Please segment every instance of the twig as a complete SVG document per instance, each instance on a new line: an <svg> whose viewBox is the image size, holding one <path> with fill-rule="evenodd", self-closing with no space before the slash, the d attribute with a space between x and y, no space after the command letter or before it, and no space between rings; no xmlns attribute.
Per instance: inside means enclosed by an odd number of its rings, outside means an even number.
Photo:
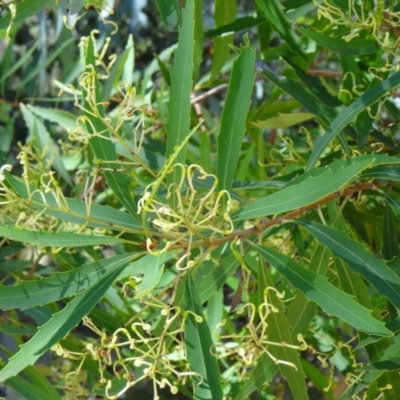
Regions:
<svg viewBox="0 0 400 400"><path fill-rule="evenodd" d="M338 71L317 70L314 69L310 69L307 71L308 75L315 76L321 76L330 78L341 77L342 77L342 72Z"/></svg>
<svg viewBox="0 0 400 400"><path fill-rule="evenodd" d="M220 85L215 87L202 94L192 98L191 101L191 103L192 105L203 101L212 96L220 92L224 91L228 88L228 84L222 84Z"/></svg>
<svg viewBox="0 0 400 400"><path fill-rule="evenodd" d="M358 183L355 186L349 187L326 196L314 203L297 209L285 214L282 216L263 220L259 223L247 229L235 231L228 235L212 240L208 239L204 240L195 241L190 244L191 249L195 248L219 245L223 243L235 240L238 238L245 237L260 233L272 226L281 224L286 220L290 220L299 216L309 211L327 203L337 198L344 196L350 196L367 189L373 189L381 185L377 182L373 181L374 182ZM172 245L169 250L179 249L188 247L189 243L186 241Z"/></svg>

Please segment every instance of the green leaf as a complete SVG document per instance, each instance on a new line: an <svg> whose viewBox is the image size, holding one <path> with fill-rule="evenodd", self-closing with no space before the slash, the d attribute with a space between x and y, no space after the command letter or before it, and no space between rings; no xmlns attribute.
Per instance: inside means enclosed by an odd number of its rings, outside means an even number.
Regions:
<svg viewBox="0 0 400 400"><path fill-rule="evenodd" d="M197 378L193 378L194 394L194 399L222 399L223 395L221 385L221 378L219 369L217 359L211 355L212 340L209 328L205 320L198 293L189 273L186 277L185 287L184 304L185 311L191 311L187 315L185 322L185 339L186 353L188 361L192 370L201 375L202 379ZM201 322L197 319L201 317ZM197 318L192 314L193 312Z"/></svg>
<svg viewBox="0 0 400 400"><path fill-rule="evenodd" d="M308 299L302 292L298 292L288 306L287 317L292 329L291 333L294 340L299 334L305 335L311 322L315 315L317 307L316 303ZM330 251L324 246L319 245L311 258L309 268L320 276L324 276L329 265Z"/></svg>
<svg viewBox="0 0 400 400"><path fill-rule="evenodd" d="M34 114L46 120L56 123L60 126L66 130L74 130L76 127L76 116L71 113L57 109L40 107L41 106L26 105L26 108Z"/></svg>
<svg viewBox="0 0 400 400"><path fill-rule="evenodd" d="M40 327L34 337L25 344L21 346L17 354L12 357L4 368L0 372L0 381L3 381L19 373L26 367L33 364L39 357L66 336L96 304L103 296L125 266L119 268L106 273L92 286L80 293L59 312L52 317L48 322Z"/></svg>
<svg viewBox="0 0 400 400"><path fill-rule="evenodd" d="M258 120L251 123L254 126L261 129L274 129L292 127L290 126L296 125L308 120L315 118L315 115L310 113L291 113L289 114L280 114L276 117L273 117L266 120Z"/></svg>
<svg viewBox="0 0 400 400"><path fill-rule="evenodd" d="M198 80L200 73L200 67L202 63L204 50L203 37L204 28L203 27L203 4L202 0L194 0L195 5L194 18L194 41L193 64L193 70L192 79L194 83Z"/></svg>
<svg viewBox="0 0 400 400"><path fill-rule="evenodd" d="M305 373L310 381L319 389L320 389L321 393L324 393L324 397L328 400L336 400L332 393L326 391L327 388L330 388L331 383L329 378L325 374L323 370L317 366L301 357L300 361Z"/></svg>
<svg viewBox="0 0 400 400"><path fill-rule="evenodd" d="M20 68L27 63L29 59L37 48L40 42L38 41L22 56L15 63L5 70L1 77L0 78L0 83L1 83L6 80L9 76L11 76Z"/></svg>
<svg viewBox="0 0 400 400"><path fill-rule="evenodd" d="M337 257L334 257L334 263L340 283L340 287L347 293L354 297L358 303L369 309L374 309L368 291L368 286L359 274L350 269L343 260ZM386 328L390 329L389 327Z"/></svg>
<svg viewBox="0 0 400 400"><path fill-rule="evenodd" d="M318 159L332 140L349 124L353 121L354 118L364 110L371 106L392 89L400 84L400 72L396 72L388 78L375 86L365 91L366 92L346 108L342 110L331 124L323 135L323 136L318 139L307 163L306 170L312 169L316 164Z"/></svg>
<svg viewBox="0 0 400 400"><path fill-rule="evenodd" d="M370 364L367 365L363 367L358 368L358 370L365 371L374 371L378 370L391 371L395 371L400 370L400 357L395 357L388 360L385 360Z"/></svg>
<svg viewBox="0 0 400 400"><path fill-rule="evenodd" d="M119 90L119 86L123 83L125 90L133 84L134 78L134 43L132 34L130 34L127 43L123 52L121 55L119 55L116 61L112 67L107 80L103 82L101 94L102 101L109 101L111 93Z"/></svg>
<svg viewBox="0 0 400 400"><path fill-rule="evenodd" d="M26 200L33 207L40 211L45 210L45 214L50 215L65 221L80 224L86 224L90 227L95 227L120 230L125 230L129 232L142 233L143 229L136 219L131 215L108 206L103 206L96 204L91 204L90 211L90 215L88 215L88 208L86 202L79 200L66 198L59 202L54 197L51 193L40 193L31 186L29 193L25 184L23 181L13 176L6 171L4 174L6 178L6 182L21 198Z"/></svg>
<svg viewBox="0 0 400 400"><path fill-rule="evenodd" d="M87 119L85 122L87 130L90 134L94 134L89 140L90 145L96 160L101 162L100 166L106 169L104 175L109 186L123 206L132 214L133 218L138 219L136 203L133 198L132 191L129 186L131 183L125 173L112 170L119 167L117 163L117 155L114 143L109 140L110 136L109 130L104 121L104 107L100 95L101 86L97 78L96 71L92 84L95 88L94 99L91 100L95 105L96 110L93 111L91 106L87 99L88 92L84 89L83 113ZM88 36L87 45L85 48L85 65L87 73L92 74L95 69L96 62L92 38ZM99 116L93 116L94 111ZM101 137L95 134L101 132Z"/></svg>
<svg viewBox="0 0 400 400"><path fill-rule="evenodd" d="M58 47L53 51L51 53L48 57L46 57L45 61L37 64L24 79L21 83L20 86L23 88L43 70L44 70L64 51L66 50L69 45L75 41L75 38L70 38L64 42Z"/></svg>
<svg viewBox="0 0 400 400"><path fill-rule="evenodd" d="M24 22L30 17L38 13L48 6L54 6L57 2L54 0L36 0L34 1L27 1L19 2L16 6L16 17L12 23L16 24L20 22ZM0 30L7 29L11 21L11 15L10 13L0 18Z"/></svg>
<svg viewBox="0 0 400 400"><path fill-rule="evenodd" d="M35 392L35 388L40 390L44 394L42 397L38 397L38 400L61 400L61 397L54 384L54 382L52 382L39 370L34 367L29 367L25 368L24 373L24 379L26 375L29 381L28 383L25 379L23 383L19 377L11 378L6 381L7 386L11 386L15 390L22 395L27 394L24 398L31 400L34 400L33 396L30 395L30 390L32 394Z"/></svg>
<svg viewBox="0 0 400 400"><path fill-rule="evenodd" d="M378 166L373 168L372 168L367 171L363 172L360 177L362 179L388 180L398 182L400 181L400 167L396 166ZM394 158L393 159L394 161L398 161Z"/></svg>
<svg viewBox="0 0 400 400"><path fill-rule="evenodd" d="M308 399L307 388L305 381L306 377L301 365L299 353L297 349L285 346L285 344L294 345L291 333L290 324L285 314L285 310L283 306L282 301L277 295L275 291L271 290L267 292L268 298L268 305L273 307L276 311L270 313L266 319L268 325L267 334L267 340L277 345L268 346L268 349L277 360L278 366L282 375L287 379L294 400L303 400ZM260 264L258 277L259 287L264 288L261 294L259 292L260 302L265 303L264 295L266 295L265 289L275 286L268 268L264 265ZM278 360L289 362L293 365L288 365L284 363L278 363ZM259 246L255 246L257 251Z"/></svg>
<svg viewBox="0 0 400 400"><path fill-rule="evenodd" d="M22 398L32 400L47 400L60 399L60 397L53 397L42 391L42 389L34 384L23 378L19 376L8 378L6 384L14 389Z"/></svg>
<svg viewBox="0 0 400 400"><path fill-rule="evenodd" d="M307 72L297 65L296 60L291 57L286 56L282 53L282 57L285 61L293 70L299 78L305 85L310 92L320 100L324 105L328 107L327 111L331 109L342 105L341 101L340 101L329 92L326 87L320 79L316 77L310 76ZM326 115L330 118L332 117L330 115L334 116L335 115L331 112Z"/></svg>
<svg viewBox="0 0 400 400"><path fill-rule="evenodd" d="M263 69L263 63L257 67L258 73L270 81L283 91L291 96L310 111L311 113L316 115L323 123L324 125L328 126L335 115L334 111L325 106L316 96L308 91L296 81L291 79L281 79L271 72L267 70Z"/></svg>
<svg viewBox="0 0 400 400"><path fill-rule="evenodd" d="M156 3L160 12L161 20L165 27L170 30L177 30L180 20L180 10L176 0L156 0Z"/></svg>
<svg viewBox="0 0 400 400"><path fill-rule="evenodd" d="M372 285L376 288L378 292L392 302L395 307L400 308L400 279L382 260L378 259L374 255L367 251L363 245L350 238L349 236L338 230L319 224L313 222L299 221L320 243L326 246L338 257L345 261L349 267L358 273Z"/></svg>
<svg viewBox="0 0 400 400"><path fill-rule="evenodd" d="M128 37L128 39L124 52L124 56L123 73L122 78L125 85L129 85L133 84L134 78L133 80L135 65L135 51L133 35L131 33Z"/></svg>
<svg viewBox="0 0 400 400"><path fill-rule="evenodd" d="M370 371L366 376L364 371L357 377L353 381L354 383L343 392L340 396L338 400L346 400L354 398L355 395L368 388L380 377L383 375L384 371L382 370L377 370L373 371ZM385 349L384 353L380 359L379 362L387 361L391 359L396 358L400 356L400 335L398 335L393 339L393 343Z"/></svg>
<svg viewBox="0 0 400 400"><path fill-rule="evenodd" d="M187 0L184 12L182 25L179 30L178 46L175 53L174 63L171 70L171 82L170 97L168 105L168 111L169 113L167 127L167 146L166 157L168 158L174 154L176 146L179 146L189 134L191 104L190 100L192 85L194 54L195 45L194 34L195 25L194 20L195 7L194 0ZM175 163L184 163L186 151L186 147L178 153ZM170 183L176 183L179 178L176 171L172 175Z"/></svg>
<svg viewBox="0 0 400 400"><path fill-rule="evenodd" d="M210 38L223 35L237 32L250 29L266 21L264 17L258 17L251 15L247 16L235 19L233 22L220 26L217 28L206 31L204 35L205 38ZM231 7L231 3L229 6Z"/></svg>
<svg viewBox="0 0 400 400"><path fill-rule="evenodd" d="M239 266L239 262L232 252L228 254L228 255L222 258L217 266L211 261L204 262L198 274L195 279L195 284L199 294L202 304L204 303L219 291L223 286L229 277L233 275ZM246 252L248 247L244 246Z"/></svg>
<svg viewBox="0 0 400 400"><path fill-rule="evenodd" d="M287 93L300 103L304 105L309 111L317 116L322 122L324 126L329 126L332 120L336 117L336 113L331 108L324 105L324 102L318 100L318 98L300 85L297 81L289 79L281 79L270 72L262 68L258 68L258 72L263 76L269 80L286 93ZM341 145L348 157L351 157L351 152L347 143L342 133L339 133L338 139ZM299 69L295 71L299 74Z"/></svg>
<svg viewBox="0 0 400 400"><path fill-rule="evenodd" d="M229 56L230 49L229 45L233 43L233 34L216 37L214 39L213 59L212 63L210 81L217 77ZM236 1L226 0L215 0L215 13L214 11L215 26L217 29L222 26L232 23L236 19L237 8Z"/></svg>
<svg viewBox="0 0 400 400"><path fill-rule="evenodd" d="M300 32L309 38L313 40L324 49L326 49L336 53L347 55L358 55L374 53L380 50L380 46L376 42L375 40L365 39L361 39L353 38L349 41L339 38L335 37L331 37L314 31L310 29L300 28L302 27L296 27Z"/></svg>
<svg viewBox="0 0 400 400"><path fill-rule="evenodd" d="M221 117L221 125L220 132L218 136L217 165L217 175L220 189L231 190L232 183L239 156L242 142L245 131L245 127L247 115L250 105L254 82L254 68L255 54L254 50L248 47L243 47L240 54L234 61L225 103Z"/></svg>
<svg viewBox="0 0 400 400"><path fill-rule="evenodd" d="M340 161L333 163L327 168L314 169L314 176L307 176L305 179L301 176L289 185L279 191L245 206L232 214L232 219L235 221L263 217L289 211L303 207L313 203L339 190L357 176L363 170L373 163L372 155L367 159L364 158L360 159L357 158L346 161Z"/></svg>
<svg viewBox="0 0 400 400"><path fill-rule="evenodd" d="M400 255L400 250L399 245L397 239L397 235L394 218L395 217L391 208L388 203L385 208L385 211L383 223L382 246L381 252L382 256L385 260L391 260L396 256Z"/></svg>
<svg viewBox="0 0 400 400"><path fill-rule="evenodd" d="M294 261L288 256L266 247L257 245L253 245L259 253L279 271L289 282L293 287L299 290L308 298L316 303L329 315L334 315L358 329L372 335L389 336L394 334L386 328L383 322L377 320L371 316L371 310L367 309L356 302L353 297L341 291L331 284L326 278Z"/></svg>
<svg viewBox="0 0 400 400"><path fill-rule="evenodd" d="M135 299L139 299L149 294L156 286L159 282L161 278L164 271L164 268L163 268L167 253L163 252L159 257L152 256L153 260L154 261L141 271L143 274L143 278L139 285L138 284L137 292L135 295Z"/></svg>
<svg viewBox="0 0 400 400"><path fill-rule="evenodd" d="M39 232L0 226L0 235L8 239L33 245L40 246L63 247L91 246L108 244L108 245L127 242L126 240L119 238L110 236L96 235L73 234L63 233L51 233Z"/></svg>
<svg viewBox="0 0 400 400"><path fill-rule="evenodd" d="M85 0L69 0L69 14L72 15L78 14L83 7L85 3Z"/></svg>
<svg viewBox="0 0 400 400"><path fill-rule="evenodd" d="M72 181L70 176L67 172L61 158L58 148L51 137L44 124L40 119L35 117L29 109L22 103L20 103L21 111L30 134L27 140L33 146L38 157L45 162L52 159L52 166L68 184L72 185Z"/></svg>
<svg viewBox="0 0 400 400"><path fill-rule="evenodd" d="M292 28L291 24L284 13L283 8L281 4L278 0L257 0L256 3L260 10L267 20L275 29L280 35L283 40L289 45L291 49L301 57L304 61L308 63L307 57L302 50L299 38L294 32Z"/></svg>
<svg viewBox="0 0 400 400"><path fill-rule="evenodd" d="M252 393L256 391L267 382L271 382L278 371L278 367L273 361L267 354L262 354L258 360L254 368L251 372L248 379L240 389L234 400L247 400Z"/></svg>
<svg viewBox="0 0 400 400"><path fill-rule="evenodd" d="M25 309L42 305L57 301L73 295L85 289L93 284L102 276L106 273L122 267L132 260L135 256L134 252L116 256L79 266L70 271L64 272L58 272L47 278L25 281L16 285L10 286L0 286L0 309L7 310L17 308ZM154 261L154 256L149 257L148 255L131 264L124 270L125 276L136 273L142 272L139 268L145 268L152 265ZM136 265L135 270L131 267Z"/></svg>

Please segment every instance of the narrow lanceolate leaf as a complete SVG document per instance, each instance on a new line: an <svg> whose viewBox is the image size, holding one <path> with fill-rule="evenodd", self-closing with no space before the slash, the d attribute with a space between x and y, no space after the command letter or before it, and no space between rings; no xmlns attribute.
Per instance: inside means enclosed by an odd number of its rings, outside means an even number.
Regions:
<svg viewBox="0 0 400 400"><path fill-rule="evenodd" d="M302 292L298 292L288 306L287 315L288 320L292 328L291 334L293 339L297 338L298 334L305 335L312 320L314 318L317 307L316 303L308 299ZM329 263L329 259L331 255L329 251L325 246L319 245L312 256L309 265L309 269L321 276L325 276Z"/></svg>
<svg viewBox="0 0 400 400"><path fill-rule="evenodd" d="M308 399L307 388L305 381L306 377L300 362L299 350L285 346L285 344L292 345L296 343L292 339L290 325L288 320L285 314L285 310L281 300L275 291L268 291L268 304L277 310L276 312L271 312L265 320L268 325L267 332L267 340L277 345L268 345L268 349L276 359L282 376L285 376L291 391L294 400L299 400ZM274 282L268 268L267 269L260 259L258 282L259 287L265 289L259 294L260 304L265 304L266 288L274 287ZM292 365L286 365L287 361Z"/></svg>
<svg viewBox="0 0 400 400"><path fill-rule="evenodd" d="M324 48L336 53L347 55L358 55L374 53L380 50L380 46L374 40L366 39L361 39L353 38L350 42L340 38L336 38L320 33L316 32L310 29L306 29L299 27L296 28L306 36L315 41L319 45Z"/></svg>
<svg viewBox="0 0 400 400"><path fill-rule="evenodd" d="M53 397L44 392L40 387L38 387L27 380L19 376L17 376L7 380L7 385L15 390L23 398L31 400L49 400L62 399L58 394L58 397Z"/></svg>
<svg viewBox="0 0 400 400"><path fill-rule="evenodd" d="M16 285L10 286L0 286L0 309L7 310L17 308L25 309L51 303L74 295L92 285L104 274L120 268L132 260L135 256L134 252L116 256L83 265L66 272L59 272L47 278L25 281ZM146 256L136 262L142 266L144 272L146 267L145 260ZM133 272L131 266L126 273Z"/></svg>
<svg viewBox="0 0 400 400"><path fill-rule="evenodd" d="M345 162L342 161L338 162L339 168L332 167L313 170L314 174L305 179L301 176L291 184L281 190L266 197L260 199L240 209L231 216L234 221L246 219L258 218L285 212L309 205L339 190L357 176L363 170L373 163L373 158L365 159L358 159L356 158Z"/></svg>
<svg viewBox="0 0 400 400"><path fill-rule="evenodd" d="M261 75L268 79L285 92L290 95L320 119L324 126L329 126L331 122L335 117L336 115L335 111L328 107L314 95L300 85L297 81L290 79L280 79L263 67L257 69ZM345 153L350 157L351 153L350 149L344 137L343 133L339 133L338 139Z"/></svg>
<svg viewBox="0 0 400 400"><path fill-rule="evenodd" d="M34 1L26 1L16 4L16 16L13 22L14 24L25 21L30 17L38 13L46 7L52 5L56 4L56 0L36 0ZM11 13L10 13L0 18L0 29L7 29L11 21ZM11 2L5 2L7 4Z"/></svg>
<svg viewBox="0 0 400 400"><path fill-rule="evenodd" d="M299 290L307 297L316 303L327 313L335 316L355 327L357 329L373 335L392 336L392 332L386 328L383 322L377 320L371 316L371 310L367 309L356 302L353 297L341 291L334 286L324 277L306 268L285 255L264 246L254 245L258 252L286 278L292 286Z"/></svg>
<svg viewBox="0 0 400 400"><path fill-rule="evenodd" d="M250 107L254 81L254 69L255 53L253 49L245 46L233 64L227 95L221 118L221 125L220 132L218 136L217 169L217 175L219 182L219 188L229 190L231 189L233 179L238 160L242 142L245 131L245 125L248 111Z"/></svg>
<svg viewBox="0 0 400 400"><path fill-rule="evenodd" d="M27 109L37 116L49 121L56 123L60 126L66 130L74 130L76 127L76 116L71 113L57 109L40 107L41 106L26 105Z"/></svg>
<svg viewBox="0 0 400 400"><path fill-rule="evenodd" d="M202 305L205 302L221 289L229 277L233 276L233 275L240 265L238 260L231 251L227 256L222 258L217 266L211 261L205 261L195 279L195 285L198 291ZM244 254L249 249L249 245L245 244L244 247Z"/></svg>
<svg viewBox="0 0 400 400"><path fill-rule="evenodd" d="M194 37L194 28L195 30L194 15L195 9L194 0L188 0L183 15L183 20L182 25L179 30L178 46L175 53L174 63L171 72L171 82L170 97L168 105L168 109L169 113L167 127L167 149L166 156L169 157L175 152L175 147L181 144L188 135L190 127L190 113L191 107L190 98L192 87L193 66L194 50L195 46ZM185 160L185 154L186 150L182 148L176 159L176 163L183 163ZM177 181L178 176L173 175L171 183Z"/></svg>
<svg viewBox="0 0 400 400"><path fill-rule="evenodd" d="M400 357L395 357L397 358L392 358L388 360L381 361L371 364L359 368L359 370L366 371L383 370L387 371L400 370Z"/></svg>
<svg viewBox="0 0 400 400"><path fill-rule="evenodd" d="M346 400L355 398L357 394L366 389L385 372L382 370L377 370L371 371L366 375L363 371L358 378L353 380L353 384L346 390L342 393L338 400ZM393 342L390 346L386 348L383 355L380 359L379 362L387 361L391 359L396 358L400 356L400 335L397 335L393 340Z"/></svg>
<svg viewBox="0 0 400 400"><path fill-rule="evenodd" d="M254 126L261 129L271 129L286 128L303 122L307 120L315 118L315 115L310 113L292 113L288 114L279 114L278 116L270 118L266 120L260 120L250 123Z"/></svg>
<svg viewBox="0 0 400 400"><path fill-rule="evenodd" d="M351 269L358 273L372 285L373 285L380 294L390 300L395 307L400 308L400 278L381 260L377 258L367 250L361 243L357 242L341 231L319 224L312 222L299 221L318 241L326 246L338 257L345 261Z"/></svg>
<svg viewBox="0 0 400 400"><path fill-rule="evenodd" d="M361 176L359 177L362 179L372 179L387 180L399 182L400 180L400 167L398 166L378 166L376 167L370 169L370 170L363 172Z"/></svg>
<svg viewBox="0 0 400 400"><path fill-rule="evenodd" d="M36 41L24 54L19 57L17 61L4 70L0 78L0 83L1 83L11 76L19 69L24 65L28 63L30 58L41 42L40 41ZM12 46L13 42L9 42L9 46Z"/></svg>
<svg viewBox="0 0 400 400"><path fill-rule="evenodd" d="M94 236L79 234L57 233L50 233L38 232L8 227L0 226L0 236L15 241L38 246L65 247L90 246L109 244L123 243L127 241L120 238L100 235Z"/></svg>
<svg viewBox="0 0 400 400"><path fill-rule="evenodd" d="M204 35L205 38L210 38L227 34L238 32L244 30L248 30L266 21L264 17L258 17L250 15L244 17L236 19L232 22L215 29L211 29L205 32Z"/></svg>
<svg viewBox="0 0 400 400"><path fill-rule="evenodd" d="M88 132L93 135L89 141L99 167L105 168L104 175L109 186L123 206L131 213L134 218L137 218L137 207L132 195L132 191L129 186L130 183L126 174L116 170L120 167L117 163L117 155L114 143L112 142L108 128L104 121L104 108L100 94L100 85L96 73L91 84L95 86L95 91L91 95L95 99L91 99L92 107L87 100L88 92L84 90L84 100L83 105L84 109L83 113L86 118L86 127ZM92 39L89 37L87 41L86 52L86 72L91 73L95 70L96 61L94 53L94 47ZM100 115L93 117L93 113ZM97 110L92 110L93 106Z"/></svg>
<svg viewBox="0 0 400 400"><path fill-rule="evenodd" d="M12 357L4 368L0 372L0 381L3 381L19 373L26 367L33 364L39 357L66 336L96 304L100 300L125 266L113 270L100 277L96 283L86 290L78 294L66 307L56 314L45 324L40 327L34 337L25 344L21 346L17 354Z"/></svg>
<svg viewBox="0 0 400 400"><path fill-rule="evenodd" d="M143 297L150 293L158 284L162 276L164 269L163 267L165 262L167 253L163 253L159 256L152 256L153 262L146 267L142 269L141 273L143 277L139 285L138 284L137 292L135 296L135 300Z"/></svg>
<svg viewBox="0 0 400 400"><path fill-rule="evenodd" d="M221 377L217 359L211 355L212 340L210 330L204 316L198 293L189 273L186 278L184 301L184 307L186 311L190 311L185 322L185 337L186 355L192 371L197 372L203 379L193 377L194 397L196 400L207 399L222 399L223 395L221 385ZM192 312L198 317L201 317L202 321L198 322Z"/></svg>
<svg viewBox="0 0 400 400"><path fill-rule="evenodd" d="M295 34L291 24L284 13L283 8L281 4L278 0L257 0L256 2L261 12L267 20L275 29L279 33L281 37L290 47L293 51L302 57L304 61L308 62L307 58L301 48L300 38Z"/></svg>
<svg viewBox="0 0 400 400"><path fill-rule="evenodd" d="M271 382L278 371L278 367L273 361L267 354L263 354L257 361L256 365L249 375L249 378L241 388L239 392L233 400L244 400L248 399L250 395L268 382Z"/></svg>
<svg viewBox="0 0 400 400"><path fill-rule="evenodd" d="M312 153L308 161L306 168L308 170L312 169L316 164L318 159L329 144L343 129L353 121L356 116L379 100L383 96L396 86L400 84L400 72L396 72L388 78L374 87L369 89L359 98L346 108L342 110L328 128L321 138L316 143Z"/></svg>
<svg viewBox="0 0 400 400"><path fill-rule="evenodd" d="M27 201L30 205L38 210L67 222L82 224L86 224L90 227L100 227L109 229L124 230L131 232L139 233L143 231L142 227L133 216L119 210L106 206L95 204L90 204L90 216L88 209L88 204L80 200L66 198L58 200L50 193L38 193L33 186L29 187L29 191L24 182L5 171L4 174L6 178L5 182L18 196Z"/></svg>
<svg viewBox="0 0 400 400"><path fill-rule="evenodd" d="M20 108L24 119L30 133L30 134L27 140L35 150L39 158L46 163L51 161L51 165L60 175L64 180L70 184L72 184L71 178L67 172L63 163L57 147L46 128L42 120L34 116L27 106L20 102Z"/></svg>
<svg viewBox="0 0 400 400"><path fill-rule="evenodd" d="M229 55L230 49L228 45L233 43L233 33L229 35L219 36L214 38L214 43L213 60L210 80L213 80L220 72ZM216 28L227 25L235 20L237 11L237 4L236 0L215 0L215 11L214 15Z"/></svg>
<svg viewBox="0 0 400 400"><path fill-rule="evenodd" d="M399 246L397 239L397 234L395 224L395 217L393 211L388 203L385 208L384 218L383 222L382 243L381 253L383 258L386 260L391 260L395 257L399 255L400 251Z"/></svg>
<svg viewBox="0 0 400 400"><path fill-rule="evenodd" d="M159 10L162 22L167 29L172 30L177 30L179 25L180 17L180 11L176 0L155 0Z"/></svg>

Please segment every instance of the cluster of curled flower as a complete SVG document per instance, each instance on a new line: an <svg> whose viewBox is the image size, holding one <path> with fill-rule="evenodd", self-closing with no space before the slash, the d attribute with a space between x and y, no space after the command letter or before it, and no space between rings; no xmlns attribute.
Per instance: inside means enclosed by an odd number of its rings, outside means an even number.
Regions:
<svg viewBox="0 0 400 400"><path fill-rule="evenodd" d="M272 354L271 347L283 347L295 349L301 351L307 350L308 346L301 335L298 336L299 345L281 342L275 342L268 339L268 324L267 319L269 315L280 312L268 298L268 292L273 291L278 299L283 299L284 295L272 287L267 287L264 292L264 302L257 307L251 303L246 304L236 312L240 315L247 312L248 316L248 322L245 327L243 332L237 335L233 334L226 335L216 334L218 341L212 348L212 354L218 358L226 358L235 359L238 370L242 370L244 376L246 376L246 371L257 362L257 359L263 354L267 354L275 364L282 364L287 365L297 370L296 365L288 360L279 359ZM216 331L224 327L226 321L222 321L216 328Z"/></svg>
<svg viewBox="0 0 400 400"><path fill-rule="evenodd" d="M179 163L166 168L157 180L146 187L144 194L138 204L138 212L142 214L143 222L147 237L147 247L150 252L157 254L177 246L186 249L185 257L189 257L192 245L195 240L203 240L205 244L210 243L218 235L225 235L231 233L234 227L229 214L231 202L230 195L226 190L217 191L218 183L216 176L207 173L198 165L185 166ZM178 177L177 183L172 183L167 187L163 186L164 182L168 182L170 176ZM154 237L161 240L156 243ZM150 221L151 229L147 227Z"/></svg>
<svg viewBox="0 0 400 400"><path fill-rule="evenodd" d="M360 36L361 32L369 31L372 36L377 43L377 47L384 49L390 53L395 54L400 45L400 41L399 37L400 25L399 19L400 13L393 11L382 2L375 2L375 8L367 13L362 5L361 6L354 0L349 0L349 5L347 9L343 9L330 0L325 0L322 4L315 2L318 9L318 16L325 18L334 26L343 26L351 29L342 37L347 41Z"/></svg>
<svg viewBox="0 0 400 400"><path fill-rule="evenodd" d="M100 330L87 316L82 322L99 336L99 340L93 340L86 344L85 352L71 352L58 344L51 349L58 355L71 360L79 361L79 366L65 376L68 390L74 390L75 376L80 374L82 366L87 357L97 362L100 375L100 382L105 388L105 394L108 399L117 399L130 388L145 380L149 380L153 383L154 399L159 400L158 389L168 388L173 395L178 393L177 385L186 383L187 378L198 374L190 370L184 355L184 345L180 338L183 334L185 321L187 317L187 312L183 312L179 307L169 307L163 304L151 302L151 305L161 308L161 315L164 319L162 331L156 333L151 325L141 320L131 323L129 328L123 327L116 330L112 335L108 335ZM121 389L120 383L115 387L115 378L120 382L124 382L125 386ZM111 368L113 372L111 379L106 372Z"/></svg>

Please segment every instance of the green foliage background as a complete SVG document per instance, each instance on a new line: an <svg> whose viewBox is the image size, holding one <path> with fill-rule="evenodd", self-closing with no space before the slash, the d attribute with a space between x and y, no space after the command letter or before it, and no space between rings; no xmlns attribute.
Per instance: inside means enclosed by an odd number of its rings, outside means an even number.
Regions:
<svg viewBox="0 0 400 400"><path fill-rule="evenodd" d="M0 203L1 207L0 296L3 359L0 380L27 399L85 399L96 394L114 400L122 395L158 398L233 399L396 399L400 390L400 318L399 228L400 202L398 70L400 4L396 1L310 0L258 0L251 5L231 0L189 0L185 2L158 0L146 12L164 25L129 35L122 2L113 9L104 0L36 1L1 1L0 130ZM153 29L153 41L144 46L142 38Z"/></svg>

